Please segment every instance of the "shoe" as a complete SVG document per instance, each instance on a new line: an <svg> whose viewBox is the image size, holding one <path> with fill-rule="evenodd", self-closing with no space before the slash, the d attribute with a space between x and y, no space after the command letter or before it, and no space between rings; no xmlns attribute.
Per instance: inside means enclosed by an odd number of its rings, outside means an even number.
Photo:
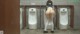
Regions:
<svg viewBox="0 0 80 34"><path fill-rule="evenodd" d="M54 33L54 31L51 31L51 33Z"/></svg>
<svg viewBox="0 0 80 34"><path fill-rule="evenodd" d="M44 31L44 33L48 33L48 31Z"/></svg>

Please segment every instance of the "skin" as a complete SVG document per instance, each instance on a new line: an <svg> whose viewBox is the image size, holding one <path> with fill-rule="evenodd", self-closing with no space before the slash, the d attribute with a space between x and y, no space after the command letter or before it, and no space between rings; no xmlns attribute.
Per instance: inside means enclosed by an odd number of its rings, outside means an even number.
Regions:
<svg viewBox="0 0 80 34"><path fill-rule="evenodd" d="M47 10L45 14L48 19L51 20L53 15L53 18L55 16L55 12L53 8L49 7L48 9L47 7Z"/></svg>

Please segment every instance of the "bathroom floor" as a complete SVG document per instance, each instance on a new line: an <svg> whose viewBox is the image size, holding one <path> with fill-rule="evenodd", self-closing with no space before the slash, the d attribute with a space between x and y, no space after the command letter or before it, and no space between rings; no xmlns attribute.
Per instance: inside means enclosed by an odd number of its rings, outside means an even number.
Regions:
<svg viewBox="0 0 80 34"><path fill-rule="evenodd" d="M33 30L27 29L23 29L22 31L21 29L21 34L80 34L80 30L69 30L65 31L59 30L55 30L55 32L53 33L48 32L50 33L43 33L43 30L41 29Z"/></svg>

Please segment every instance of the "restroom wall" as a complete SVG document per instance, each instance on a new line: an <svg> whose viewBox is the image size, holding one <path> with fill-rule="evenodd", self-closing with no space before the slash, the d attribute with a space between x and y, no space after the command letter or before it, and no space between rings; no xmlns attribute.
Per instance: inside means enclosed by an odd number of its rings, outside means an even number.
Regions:
<svg viewBox="0 0 80 34"><path fill-rule="evenodd" d="M79 29L80 27L79 28L80 24L79 26L80 22L80 14L79 16L80 10L80 6L79 8L80 4L80 0L51 0L53 1L53 5L73 5L74 7L74 29ZM46 5L46 1L48 0L20 0L20 5L32 5L30 4L35 3L35 5Z"/></svg>

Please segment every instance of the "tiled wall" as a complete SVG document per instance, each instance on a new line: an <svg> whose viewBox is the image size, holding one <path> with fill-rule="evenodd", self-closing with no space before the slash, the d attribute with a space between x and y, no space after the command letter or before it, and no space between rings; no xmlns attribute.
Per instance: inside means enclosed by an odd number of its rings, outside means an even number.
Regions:
<svg viewBox="0 0 80 34"><path fill-rule="evenodd" d="M80 0L52 0L54 5L72 5L80 3ZM31 5L31 3L35 3L37 5L45 5L47 0L20 0L20 5Z"/></svg>
<svg viewBox="0 0 80 34"><path fill-rule="evenodd" d="M80 22L80 14L79 16L80 12L80 0L51 0L53 1L53 5L74 5L74 29L79 29L80 28L80 24L79 26ZM20 0L20 5L31 5L31 3L35 3L37 5L46 5L46 1L48 0Z"/></svg>

